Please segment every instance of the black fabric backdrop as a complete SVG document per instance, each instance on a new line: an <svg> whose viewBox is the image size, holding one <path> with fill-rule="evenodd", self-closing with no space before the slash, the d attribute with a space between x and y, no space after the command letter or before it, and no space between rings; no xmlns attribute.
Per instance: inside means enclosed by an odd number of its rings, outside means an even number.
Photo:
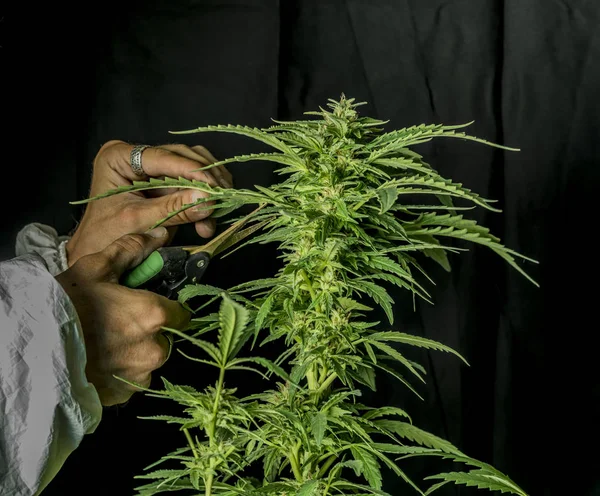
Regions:
<svg viewBox="0 0 600 496"><path fill-rule="evenodd" d="M34 7L27 17L7 15L0 24L6 30L2 45L7 120L4 129L15 129L16 154L4 161L3 174L28 179L27 185L13 181L3 197L2 259L11 257L16 233L26 222L41 221L69 233L82 212L67 202L87 196L93 157L104 142L112 138L152 144L176 141L204 145L221 158L260 149L251 141L228 135L189 135L176 140L167 132L222 122L266 127L270 118L294 119L343 93L368 103L361 112L390 121L390 129L420 123L459 123L476 120L469 130L474 135L522 149L516 154L456 140L438 141L419 150L437 169L484 196L498 199L503 214L474 213L475 217L493 229L508 246L540 261L527 268L542 286L538 289L483 248L454 257L451 275L432 267L434 306L420 304L414 313L405 295L398 294L397 328L442 341L458 349L472 363L469 369L449 355L420 355L428 370L428 385L418 389L426 400L420 403L398 384L384 379L372 401L405 406L418 425L450 440L469 455L491 463L508 474L534 496L600 495L599 385L595 347L597 295L595 190L600 170L600 2L596 0L184 0L97 2L73 9L52 4ZM138 395L126 407L107 411L96 433L87 437L45 493L49 496L71 494L132 494L133 474L186 441L175 428L135 417L175 411L172 405ZM270 273L277 269L273 248L247 250L210 267L208 282L224 286ZM174 382L201 386L215 378L175 355L160 373ZM274 179L269 165L248 163L230 166L238 186L267 185ZM410 489L388 477L387 488L394 494L411 494ZM430 473L433 466L408 465L417 478ZM188 242L194 237L189 229L180 229L177 241ZM475 490L448 488L444 494L473 494ZM242 390L258 386L239 377Z"/></svg>

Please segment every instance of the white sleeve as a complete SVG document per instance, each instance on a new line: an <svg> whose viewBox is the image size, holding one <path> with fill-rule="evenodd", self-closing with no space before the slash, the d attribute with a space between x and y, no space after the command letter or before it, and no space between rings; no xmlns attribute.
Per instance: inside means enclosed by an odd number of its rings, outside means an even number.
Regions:
<svg viewBox="0 0 600 496"><path fill-rule="evenodd" d="M96 389L88 382L85 374L86 350L80 323L75 308L63 288L49 272L42 258L36 254L29 254L0 263L0 493L4 496L36 496L54 477L70 454L78 447L84 435L94 431L101 420L102 408Z"/></svg>
<svg viewBox="0 0 600 496"><path fill-rule="evenodd" d="M59 236L56 230L50 226L39 223L31 223L22 228L18 234L16 240L16 255L21 256L26 254L35 253L42 257L50 273L55 276L66 270L68 267L66 249L66 244L70 237L68 236Z"/></svg>

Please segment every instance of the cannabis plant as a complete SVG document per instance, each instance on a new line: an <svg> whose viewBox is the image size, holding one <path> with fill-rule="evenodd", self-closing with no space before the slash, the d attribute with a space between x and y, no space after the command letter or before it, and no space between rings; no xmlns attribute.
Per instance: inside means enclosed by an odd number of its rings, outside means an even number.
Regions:
<svg viewBox="0 0 600 496"><path fill-rule="evenodd" d="M382 129L387 122L359 115L355 101L343 97L301 121L281 122L264 129L232 125L207 126L185 132L226 132L250 137L272 147L275 151L233 157L204 168L235 162L268 161L277 164L281 181L269 187L257 186L253 189L223 189L181 178L152 179L108 192L101 196L159 188L190 188L208 192L218 218L249 204L261 206L248 216L253 235L237 245L236 250L250 243L277 243L283 266L273 277L245 282L234 287L221 288L200 284L185 286L178 299L197 313L187 331L170 331L195 346L197 353L186 358L214 368L215 382L201 390L163 380L164 390L147 390L147 394L170 399L182 404L182 417L153 417L180 425L185 446L157 462L168 464L139 477L152 481L138 489L141 496L179 490L206 495L289 495L308 496L385 494L381 469L385 466L406 483L407 493L430 494L449 482L521 495L525 492L491 465L472 459L450 443L419 428L407 412L396 406L373 407L361 402L361 391L376 389L376 373L390 374L411 393L419 394L412 380L424 381L424 368L406 357L406 349L411 346L451 353L464 360L457 352L443 344L393 328L394 302L387 290L392 284L406 290L409 295L430 301L427 276L418 260L427 256L449 271L448 253L459 251L453 240L462 240L487 246L529 279L517 260L526 258L503 246L489 230L459 213L464 209L478 207L495 211L490 201L441 175L410 147L438 138L457 138L494 146L499 146L457 131L464 126L422 125L386 132ZM413 457L438 457L465 469L430 475L427 489L407 473L403 460ZM266 390L244 397L235 396L240 370L255 372L264 378ZM260 345L278 340L285 351L273 361L259 353ZM369 317L374 305L381 308L390 322L378 322Z"/></svg>

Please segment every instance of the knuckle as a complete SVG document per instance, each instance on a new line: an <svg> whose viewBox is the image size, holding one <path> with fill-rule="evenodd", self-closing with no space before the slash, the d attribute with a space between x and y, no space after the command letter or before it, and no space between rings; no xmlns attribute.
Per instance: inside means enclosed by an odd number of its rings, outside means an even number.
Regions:
<svg viewBox="0 0 600 496"><path fill-rule="evenodd" d="M141 388L146 388L150 385L151 381L151 373L145 373L138 375L129 382L135 383L133 384L123 383L123 391L128 393L130 398L133 393L141 391ZM133 385L138 383L139 387L135 385Z"/></svg>
<svg viewBox="0 0 600 496"><path fill-rule="evenodd" d="M153 150L156 156L159 160L163 160L172 158L173 157L173 153L170 149L177 145L172 145L168 147L163 146L154 148L153 149Z"/></svg>
<svg viewBox="0 0 600 496"><path fill-rule="evenodd" d="M123 144L125 144L125 142L120 140L109 140L102 145L97 154L97 156L99 156L105 153L116 145Z"/></svg>
<svg viewBox="0 0 600 496"><path fill-rule="evenodd" d="M192 149L202 156L208 163L213 163L217 161L217 160L212 154L205 146L201 145L196 145L192 147Z"/></svg>
<svg viewBox="0 0 600 496"><path fill-rule="evenodd" d="M139 382L144 388L149 388L151 384L152 378L152 376L149 372L144 378L143 376Z"/></svg>
<svg viewBox="0 0 600 496"><path fill-rule="evenodd" d="M127 234L118 239L114 242L117 247L121 250L136 253L144 248L144 240L141 234Z"/></svg>
<svg viewBox="0 0 600 496"><path fill-rule="evenodd" d="M178 217L182 222L187 223L194 222L211 214L211 210L204 210L203 208L208 202L203 202L194 207L190 207L178 213ZM171 213L172 212L183 208L184 204L188 202L196 202L191 199L184 200L183 196L179 194L171 194L167 200L167 207Z"/></svg>
<svg viewBox="0 0 600 496"><path fill-rule="evenodd" d="M173 212L182 208L184 203L182 195L179 193L171 193L166 196L166 207L169 212Z"/></svg>
<svg viewBox="0 0 600 496"><path fill-rule="evenodd" d="M158 147L155 148L165 150L171 151L178 150L180 150L188 147L180 143L165 143L167 144L162 144Z"/></svg>
<svg viewBox="0 0 600 496"><path fill-rule="evenodd" d="M118 147L122 145L127 145L127 143L121 140L109 140L103 144L97 153L93 163L94 170L102 165L108 166L110 157L113 156Z"/></svg>
<svg viewBox="0 0 600 496"><path fill-rule="evenodd" d="M151 374L149 371L145 371L136 375L132 378L130 382L140 385L138 386L124 383L125 388L124 389L129 392L130 396L134 393L141 391L141 388L146 388L150 386L151 380Z"/></svg>
<svg viewBox="0 0 600 496"><path fill-rule="evenodd" d="M110 267L110 258L106 252L98 252L96 253L88 254L78 259L71 267L72 272L76 275L76 279L80 279L85 278L87 281L103 275L108 267Z"/></svg>
<svg viewBox="0 0 600 496"><path fill-rule="evenodd" d="M119 213L119 223L127 229L134 230L140 224L141 216L140 210L132 204L125 204L121 209Z"/></svg>
<svg viewBox="0 0 600 496"><path fill-rule="evenodd" d="M193 207L180 212L179 217L183 222L188 223L194 222L207 216L208 214L203 210L198 210Z"/></svg>
<svg viewBox="0 0 600 496"><path fill-rule="evenodd" d="M166 351L160 344L157 343L148 350L147 356L149 370L152 371L159 369L165 362L166 358Z"/></svg>
<svg viewBox="0 0 600 496"><path fill-rule="evenodd" d="M168 321L168 317L169 317L167 309L159 303L158 298L152 297L152 301L147 306L145 310L146 320L148 323L149 328L148 330L152 332L158 331L162 326L165 326Z"/></svg>

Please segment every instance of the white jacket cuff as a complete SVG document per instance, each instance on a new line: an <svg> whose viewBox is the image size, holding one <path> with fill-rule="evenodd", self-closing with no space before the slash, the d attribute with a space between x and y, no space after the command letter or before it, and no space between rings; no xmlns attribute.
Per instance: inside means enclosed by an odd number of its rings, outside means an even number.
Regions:
<svg viewBox="0 0 600 496"><path fill-rule="evenodd" d="M40 255L31 254L0 263L0 485L3 495L18 496L36 495L52 480L70 454L78 447L84 435L93 432L101 420L102 408L96 389L86 379L86 349L80 323L75 308L62 287L48 271Z"/></svg>
<svg viewBox="0 0 600 496"><path fill-rule="evenodd" d="M43 258L51 274L55 276L68 269L66 245L71 236L59 236L56 230L50 226L39 223L32 223L27 225L17 234L16 243L16 255L21 256L27 254L34 253Z"/></svg>

